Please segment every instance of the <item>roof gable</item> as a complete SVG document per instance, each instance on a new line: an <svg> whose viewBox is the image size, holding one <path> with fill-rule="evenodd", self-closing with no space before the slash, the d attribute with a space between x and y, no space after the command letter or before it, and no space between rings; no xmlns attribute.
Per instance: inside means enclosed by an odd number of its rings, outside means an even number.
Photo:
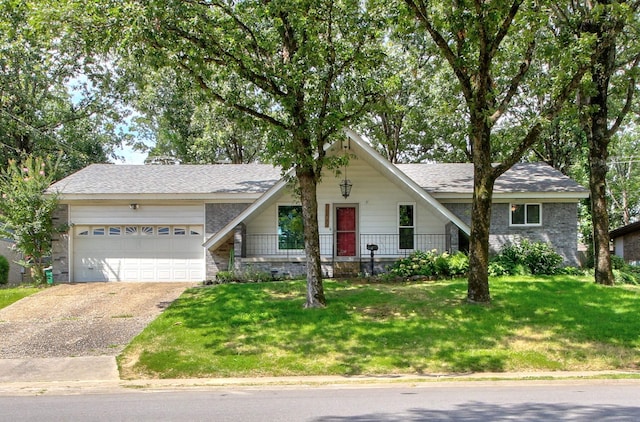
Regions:
<svg viewBox="0 0 640 422"><path fill-rule="evenodd" d="M349 129L345 129L344 133L353 144L352 152L369 162L388 178L403 184L418 197L423 201L428 204L437 212L451 221L462 230L469 235L470 231L469 226L453 213L429 194L395 166L385 159L378 153L359 135L355 132ZM214 248L227 239L233 229L253 214L257 212L269 203L287 184L281 180L244 211L219 231L208 239L203 246L209 249Z"/></svg>

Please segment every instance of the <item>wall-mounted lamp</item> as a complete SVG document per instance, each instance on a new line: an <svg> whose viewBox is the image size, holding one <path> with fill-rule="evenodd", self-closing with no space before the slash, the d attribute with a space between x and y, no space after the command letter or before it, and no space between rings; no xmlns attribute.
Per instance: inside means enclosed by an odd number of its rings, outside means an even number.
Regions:
<svg viewBox="0 0 640 422"><path fill-rule="evenodd" d="M129 204L130 209L135 210L137 210L139 208L139 204L135 203L131 203L133 204Z"/></svg>

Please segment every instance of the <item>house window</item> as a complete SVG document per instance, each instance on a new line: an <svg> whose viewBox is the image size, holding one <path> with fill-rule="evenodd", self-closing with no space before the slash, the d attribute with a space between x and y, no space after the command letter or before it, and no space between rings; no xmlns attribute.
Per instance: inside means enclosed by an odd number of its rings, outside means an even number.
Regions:
<svg viewBox="0 0 640 422"><path fill-rule="evenodd" d="M162 227L158 227L158 235L170 235L170 228L167 226L160 226Z"/></svg>
<svg viewBox="0 0 640 422"><path fill-rule="evenodd" d="M414 249L415 218L415 213L414 215L415 208L413 204L400 204L398 210L399 243L399 249Z"/></svg>
<svg viewBox="0 0 640 422"><path fill-rule="evenodd" d="M130 235L128 236L137 235L138 233L138 227L136 226L126 226L125 229L125 235Z"/></svg>
<svg viewBox="0 0 640 422"><path fill-rule="evenodd" d="M202 228L199 226L189 226L189 234L193 236L198 236L202 234Z"/></svg>
<svg viewBox="0 0 640 422"><path fill-rule="evenodd" d="M525 226L529 225L533 226L537 226L541 225L541 204L511 204L510 213L511 218L509 223L513 226Z"/></svg>
<svg viewBox="0 0 640 422"><path fill-rule="evenodd" d="M303 221L302 212L302 207L298 205L278 205L278 248L282 250L304 249Z"/></svg>
<svg viewBox="0 0 640 422"><path fill-rule="evenodd" d="M105 228L103 227L94 227L92 230L92 235L95 236L104 236L105 234Z"/></svg>
<svg viewBox="0 0 640 422"><path fill-rule="evenodd" d="M108 232L110 236L117 236L121 235L121 227L116 226L112 226L110 227L109 228L109 232Z"/></svg>
<svg viewBox="0 0 640 422"><path fill-rule="evenodd" d="M76 228L76 232L78 236L88 236L89 234L89 228L87 227L82 227L82 226Z"/></svg>
<svg viewBox="0 0 640 422"><path fill-rule="evenodd" d="M174 236L182 236L186 235L186 228L184 227L175 227L174 226L173 231Z"/></svg>

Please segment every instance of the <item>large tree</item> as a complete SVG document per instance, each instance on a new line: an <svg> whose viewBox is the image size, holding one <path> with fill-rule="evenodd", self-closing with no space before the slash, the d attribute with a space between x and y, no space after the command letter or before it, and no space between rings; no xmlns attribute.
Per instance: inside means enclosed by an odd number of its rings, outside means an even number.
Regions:
<svg viewBox="0 0 640 422"><path fill-rule="evenodd" d="M0 164L5 167L10 160L20 160L25 156L32 154L42 156L62 151L62 166L59 170L64 174L77 170L92 162L106 161L112 152L112 148L124 140L126 135L119 132L115 122L120 120L121 114L116 102L102 95L101 89L110 83L110 72L100 63L93 60L76 41L73 34L62 31L60 22L42 17L48 11L43 3L28 1L10 1L0 3Z"/></svg>
<svg viewBox="0 0 640 422"><path fill-rule="evenodd" d="M421 28L429 34L456 77L467 108L468 124L467 134L474 168L474 186L471 216L470 259L467 300L473 303L489 303L490 299L488 279L489 235L493 190L495 180L523 157L538 138L548 121L557 116L562 106L578 86L586 67L580 56L571 51L570 42L560 48L555 43L554 34L549 24L550 2L459 0L452 2L434 2L426 0L404 0ZM555 69L536 68L537 57L549 53L558 55L561 64ZM534 94L543 88L548 90L543 103L529 101Z"/></svg>
<svg viewBox="0 0 640 422"><path fill-rule="evenodd" d="M412 33L406 34L402 25L399 24L385 44L386 60L376 71L376 78L383 82L384 89L378 100L360 122L358 128L372 143L375 148L392 163L429 161L452 162L468 161L469 157L464 130L465 113L462 98L456 90L455 78L440 56L434 53L435 46L427 39L428 35ZM460 118L453 119L452 115Z"/></svg>
<svg viewBox="0 0 640 422"><path fill-rule="evenodd" d="M609 220L606 185L608 166L609 147L613 136L619 129L631 108L636 86L636 73L640 58L640 50L637 45L639 1L625 1L598 0L594 1L574 2L572 11L579 17L579 30L595 38L589 84L581 89L578 104L581 109L581 123L588 145L589 182L591 202L595 274L596 283L613 286L614 280L611 264L610 253Z"/></svg>
<svg viewBox="0 0 640 422"><path fill-rule="evenodd" d="M373 3L359 0L249 0L239 1L217 0L204 1L190 0L130 0L126 1L77 2L74 9L90 16L91 31L101 31L105 40L119 48L119 52L158 68L171 67L189 76L197 87L212 100L264 122L268 126L270 138L265 151L286 171L291 170L299 189L304 221L304 235L307 264L307 294L306 307L321 307L325 304L320 261L316 188L328 159L325 150L327 144L341 134L341 129L363 114L375 91L375 80L370 78L371 70L381 62L380 43L384 26Z"/></svg>
<svg viewBox="0 0 640 422"><path fill-rule="evenodd" d="M134 119L136 131L142 135L139 148L148 151L147 161L155 162L160 160L177 161L182 163L205 164L222 162L249 163L260 159L266 140L266 132L261 121L242 112L225 106L213 101L198 86L194 85L191 77L178 70L167 68L155 70L149 68L145 73L145 77L137 79L132 91L132 104L139 115Z"/></svg>

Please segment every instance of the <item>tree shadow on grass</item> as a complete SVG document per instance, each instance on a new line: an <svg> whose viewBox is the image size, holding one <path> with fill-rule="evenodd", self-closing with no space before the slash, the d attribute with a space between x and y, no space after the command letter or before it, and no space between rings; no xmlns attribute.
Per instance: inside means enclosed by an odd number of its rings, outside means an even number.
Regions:
<svg viewBox="0 0 640 422"><path fill-rule="evenodd" d="M516 332L524 327L535 332L545 332L566 353L580 357L586 346L596 342L638 351L638 300L632 293L579 282L553 279L549 281L498 282L493 286L494 302L489 306L468 305L461 301L466 285L462 280L438 285L351 285L335 282L326 283L329 305L327 309L302 309L304 298L304 284L295 282L217 286L213 288L195 289L173 304L165 315L181 324L167 329L188 329L190 334L205 338L203 345L209 352L209 359L228 358L247 359L245 365L258 364L265 373L282 371L288 360L295 366L291 373L326 373L351 375L402 372L409 373L507 371L510 358L505 350ZM562 369L561 364L541 356L540 364L543 369Z"/></svg>

